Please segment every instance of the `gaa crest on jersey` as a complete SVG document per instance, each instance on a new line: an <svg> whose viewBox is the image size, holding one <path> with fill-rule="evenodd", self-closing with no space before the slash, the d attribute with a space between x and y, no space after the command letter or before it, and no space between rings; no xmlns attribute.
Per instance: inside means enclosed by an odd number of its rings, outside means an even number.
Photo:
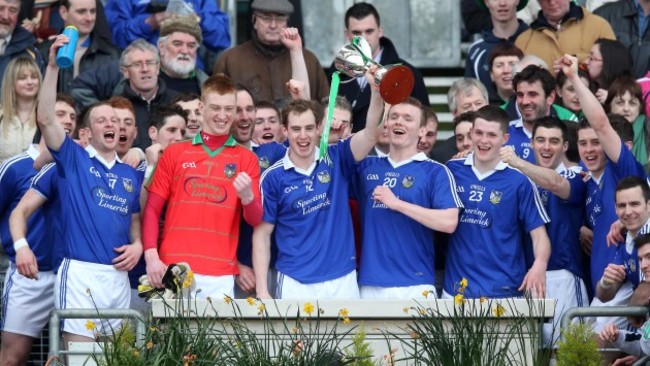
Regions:
<svg viewBox="0 0 650 366"><path fill-rule="evenodd" d="M267 169L270 165L270 163L267 157L260 157L258 160L260 168L263 169Z"/></svg>
<svg viewBox="0 0 650 366"><path fill-rule="evenodd" d="M415 179L413 176L407 175L403 178L402 182L402 186L405 188L410 188L414 185Z"/></svg>
<svg viewBox="0 0 650 366"><path fill-rule="evenodd" d="M122 178L123 186L126 191L130 193L133 191L133 187L131 179L127 178Z"/></svg>
<svg viewBox="0 0 650 366"><path fill-rule="evenodd" d="M548 207L548 191L543 190L539 192L539 193L542 203L544 207Z"/></svg>
<svg viewBox="0 0 650 366"><path fill-rule="evenodd" d="M331 178L331 177L328 171L326 170L324 170L317 173L317 179L318 179L320 183L325 184L330 182Z"/></svg>
<svg viewBox="0 0 650 366"><path fill-rule="evenodd" d="M503 193L502 191L492 190L490 193L489 200L492 204L496 205L500 203L502 198Z"/></svg>
<svg viewBox="0 0 650 366"><path fill-rule="evenodd" d="M630 258L628 261L627 266L631 272L636 272L637 270L636 261L634 258Z"/></svg>
<svg viewBox="0 0 650 366"><path fill-rule="evenodd" d="M224 167L224 172L226 176L226 177L231 178L235 175L236 171L236 164L226 164L225 169Z"/></svg>

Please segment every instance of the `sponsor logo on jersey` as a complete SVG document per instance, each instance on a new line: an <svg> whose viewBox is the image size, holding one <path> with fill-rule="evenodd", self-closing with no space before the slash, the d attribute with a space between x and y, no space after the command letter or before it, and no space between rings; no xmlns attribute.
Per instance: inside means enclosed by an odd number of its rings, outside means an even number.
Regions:
<svg viewBox="0 0 650 366"><path fill-rule="evenodd" d="M406 175L402 180L402 186L407 189L412 187L414 185L415 179L413 176Z"/></svg>
<svg viewBox="0 0 650 366"><path fill-rule="evenodd" d="M190 177L185 181L184 185L184 189L187 194L193 197L202 197L211 202L220 203L226 201L227 197L227 190L223 186L211 183L197 177Z"/></svg>
<svg viewBox="0 0 650 366"><path fill-rule="evenodd" d="M261 169L267 169L270 165L270 163L267 157L259 157L258 161Z"/></svg>
<svg viewBox="0 0 650 366"><path fill-rule="evenodd" d="M236 164L226 164L225 169L224 167L224 172L226 176L226 177L231 178L235 175L236 171Z"/></svg>
<svg viewBox="0 0 650 366"><path fill-rule="evenodd" d="M122 178L123 186L126 191L130 193L133 191L133 187L131 179L127 178Z"/></svg>
<svg viewBox="0 0 650 366"><path fill-rule="evenodd" d="M328 171L326 170L322 171L317 173L317 177L320 183L325 184L330 182L331 178L331 177Z"/></svg>
<svg viewBox="0 0 650 366"><path fill-rule="evenodd" d="M490 193L489 200L492 204L496 205L500 203L502 198L503 192L495 190L492 190Z"/></svg>
<svg viewBox="0 0 650 366"><path fill-rule="evenodd" d="M186 168L184 169L191 168L197 168L196 164L197 163L193 162L182 163L182 168Z"/></svg>

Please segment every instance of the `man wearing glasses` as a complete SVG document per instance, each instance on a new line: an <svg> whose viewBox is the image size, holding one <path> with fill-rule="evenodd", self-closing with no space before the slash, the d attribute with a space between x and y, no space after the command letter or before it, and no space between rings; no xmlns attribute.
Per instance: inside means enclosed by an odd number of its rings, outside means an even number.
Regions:
<svg viewBox="0 0 650 366"><path fill-rule="evenodd" d="M233 81L241 83L251 91L255 100L262 101L274 101L291 97L290 92L285 85L292 77L294 67L292 60L304 58L310 91L310 99L319 100L329 95L329 84L326 76L316 56L308 50L298 47L298 43L288 41L282 35L290 16L293 12L293 6L286 0L255 0L251 5L253 12L252 20L254 31L250 40L223 53L215 65L213 74L222 73L230 77Z"/></svg>

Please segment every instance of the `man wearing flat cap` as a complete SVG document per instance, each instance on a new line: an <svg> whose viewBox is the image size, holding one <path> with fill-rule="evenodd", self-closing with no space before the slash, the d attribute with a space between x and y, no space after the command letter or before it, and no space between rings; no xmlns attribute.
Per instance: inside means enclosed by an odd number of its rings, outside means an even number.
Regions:
<svg viewBox="0 0 650 366"><path fill-rule="evenodd" d="M293 11L293 5L286 0L255 0L251 5L253 12L252 20L254 31L250 40L223 53L216 63L213 73L223 73L235 81L243 84L250 90L255 100L274 101L292 97L285 85L292 77L292 65L291 54L297 43L288 41L282 34ZM302 52L308 75L310 94L310 98L319 100L329 94L329 84L323 69L315 55L304 48Z"/></svg>
<svg viewBox="0 0 650 366"><path fill-rule="evenodd" d="M498 103L501 99L497 92L495 85L490 75L489 63L490 55L495 46L499 44L506 43L514 44L516 38L528 28L528 24L517 18L517 12L527 6L528 0L509 0L505 1L487 0L475 0L478 6L484 11L490 13L492 27L482 31L482 39L475 42L470 46L467 57L464 76L479 79L485 86L488 91L490 103Z"/></svg>

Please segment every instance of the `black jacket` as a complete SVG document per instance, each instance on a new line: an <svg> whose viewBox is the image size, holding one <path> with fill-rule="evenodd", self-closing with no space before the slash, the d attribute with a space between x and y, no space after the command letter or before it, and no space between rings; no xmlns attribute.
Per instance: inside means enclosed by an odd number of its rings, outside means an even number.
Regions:
<svg viewBox="0 0 650 366"><path fill-rule="evenodd" d="M36 62L42 73L44 71L45 63L39 52L34 45L35 41L33 35L22 27L17 25L13 33L10 41L5 48L4 54L0 56L0 75L4 76L7 65L13 59L22 56L26 56L36 61Z"/></svg>
<svg viewBox="0 0 650 366"><path fill-rule="evenodd" d="M99 66L119 60L121 52L118 48L108 41L103 38L95 36L94 31L90 38L90 45L80 60L79 73L80 74L88 70L95 69ZM73 68L67 68L65 69L60 69L58 77L57 92L61 93L70 94L71 86L73 79ZM49 60L49 51L53 41L47 40L40 44L38 48L44 60Z"/></svg>
<svg viewBox="0 0 650 366"><path fill-rule="evenodd" d="M601 16L609 22L616 36L617 40L626 46L629 50L634 62L634 75L637 79L643 77L650 68L650 32L647 27L642 37L639 37L638 22L638 14L634 0L620 0L605 4L594 11L594 14Z"/></svg>
<svg viewBox="0 0 650 366"><path fill-rule="evenodd" d="M366 116L369 108L371 92L367 84L362 91L356 81L351 81L346 83L341 83L339 89L339 95L345 96L352 105L353 114L352 118L353 126L353 132L357 132L363 129L366 123ZM422 75L419 70L404 60L400 59L394 46L388 38L382 37L380 40L380 45L383 49L379 64L385 66L398 63L407 66L413 71L415 82L411 96L419 100L426 106L430 106L428 95ZM335 70L333 64L330 69L330 75ZM342 76L342 82L349 78L346 76Z"/></svg>

